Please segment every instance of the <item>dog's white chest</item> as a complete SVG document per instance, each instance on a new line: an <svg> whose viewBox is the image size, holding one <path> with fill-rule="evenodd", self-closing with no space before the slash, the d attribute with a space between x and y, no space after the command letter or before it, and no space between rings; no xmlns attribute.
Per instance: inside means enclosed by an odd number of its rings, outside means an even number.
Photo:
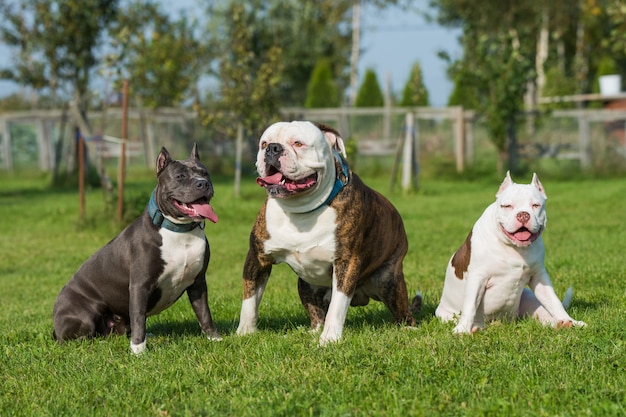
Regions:
<svg viewBox="0 0 626 417"><path fill-rule="evenodd" d="M202 270L206 248L206 242L203 230L198 227L188 233L178 233L162 228L159 232L162 238L161 256L165 264L163 272L158 280L158 287L161 292L161 298L148 314L153 315L164 310L174 303L180 296L194 281L198 274Z"/></svg>
<svg viewBox="0 0 626 417"><path fill-rule="evenodd" d="M298 276L312 285L331 286L332 278L332 265L335 254L335 247L336 213L334 209L327 207L320 209L319 213L297 214L286 213L271 199L267 204L266 223L270 238L264 245L265 253L272 256L279 263L283 262L288 264Z"/></svg>

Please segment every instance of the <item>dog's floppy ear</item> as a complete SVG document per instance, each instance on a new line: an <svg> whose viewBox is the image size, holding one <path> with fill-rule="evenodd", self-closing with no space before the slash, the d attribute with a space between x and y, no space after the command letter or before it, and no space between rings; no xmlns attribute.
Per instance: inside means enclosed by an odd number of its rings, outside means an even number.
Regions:
<svg viewBox="0 0 626 417"><path fill-rule="evenodd" d="M496 193L496 197L497 197L507 188L512 184L513 184L513 182L510 176L510 172L508 171L507 170L506 176L504 180L500 186L498 192Z"/></svg>
<svg viewBox="0 0 626 417"><path fill-rule="evenodd" d="M332 148L340 153L345 158L347 158L345 146L342 138L338 131L324 124L319 123L315 122L311 122L320 129L331 145Z"/></svg>
<svg viewBox="0 0 626 417"><path fill-rule="evenodd" d="M537 177L536 173L533 173L532 183L540 192L544 198L547 198L544 187L543 186L539 180L538 175Z"/></svg>
<svg viewBox="0 0 626 417"><path fill-rule="evenodd" d="M191 153L190 157L193 159L199 160L199 155L197 145L197 143L194 143Z"/></svg>
<svg viewBox="0 0 626 417"><path fill-rule="evenodd" d="M171 157L169 153L165 147L162 147L161 151L158 156L157 159L156 163L157 171L157 175L172 161Z"/></svg>

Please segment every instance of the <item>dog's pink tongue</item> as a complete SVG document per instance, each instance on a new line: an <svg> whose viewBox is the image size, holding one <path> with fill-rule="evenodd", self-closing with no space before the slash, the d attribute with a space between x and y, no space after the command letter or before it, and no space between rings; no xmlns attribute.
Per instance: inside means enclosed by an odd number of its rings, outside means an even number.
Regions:
<svg viewBox="0 0 626 417"><path fill-rule="evenodd" d="M283 175L279 172L278 172L274 174L266 177L258 177L256 181L259 186L273 185L276 184L280 183L283 177Z"/></svg>
<svg viewBox="0 0 626 417"><path fill-rule="evenodd" d="M212 222L217 224L218 218L216 214L210 204L204 203L192 203L191 206L198 214Z"/></svg>
<svg viewBox="0 0 626 417"><path fill-rule="evenodd" d="M521 230L523 231L519 231L514 234L515 238L519 240L520 241L525 241L530 239L531 235L532 235L530 231L526 230Z"/></svg>

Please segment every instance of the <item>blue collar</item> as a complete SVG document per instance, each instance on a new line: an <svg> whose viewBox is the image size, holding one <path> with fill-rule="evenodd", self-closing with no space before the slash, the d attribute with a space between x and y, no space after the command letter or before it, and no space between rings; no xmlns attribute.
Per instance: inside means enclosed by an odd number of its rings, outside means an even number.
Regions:
<svg viewBox="0 0 626 417"><path fill-rule="evenodd" d="M161 211L159 209L155 200L156 188L152 193L151 197L148 204L148 213L154 225L158 227L162 227L168 230L179 233L185 233L190 231L198 227L203 228L204 222L196 223L198 222L187 223L181 224L175 223L165 218Z"/></svg>
<svg viewBox="0 0 626 417"><path fill-rule="evenodd" d="M323 203L308 212L311 212L325 205L329 205L332 201L349 181L349 169L346 161L339 152L333 149L333 154L336 161L340 163L342 168L341 172L337 173L333 188L329 196Z"/></svg>

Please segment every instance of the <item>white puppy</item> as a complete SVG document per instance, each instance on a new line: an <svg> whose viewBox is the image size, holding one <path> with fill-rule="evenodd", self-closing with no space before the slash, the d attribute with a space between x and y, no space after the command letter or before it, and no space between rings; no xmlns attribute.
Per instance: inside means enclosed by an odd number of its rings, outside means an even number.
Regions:
<svg viewBox="0 0 626 417"><path fill-rule="evenodd" d="M445 321L458 319L454 333L471 333L483 328L485 320L504 319L531 316L543 323L555 327L585 326L585 322L573 320L565 310L571 299L571 288L562 304L555 293L544 265L545 252L541 234L545 228L547 219L545 209L546 195L543 187L535 173L530 184L515 184L508 173L496 196L496 201L489 206L475 224L467 239L452 257L447 268L443 293L435 315Z"/></svg>

